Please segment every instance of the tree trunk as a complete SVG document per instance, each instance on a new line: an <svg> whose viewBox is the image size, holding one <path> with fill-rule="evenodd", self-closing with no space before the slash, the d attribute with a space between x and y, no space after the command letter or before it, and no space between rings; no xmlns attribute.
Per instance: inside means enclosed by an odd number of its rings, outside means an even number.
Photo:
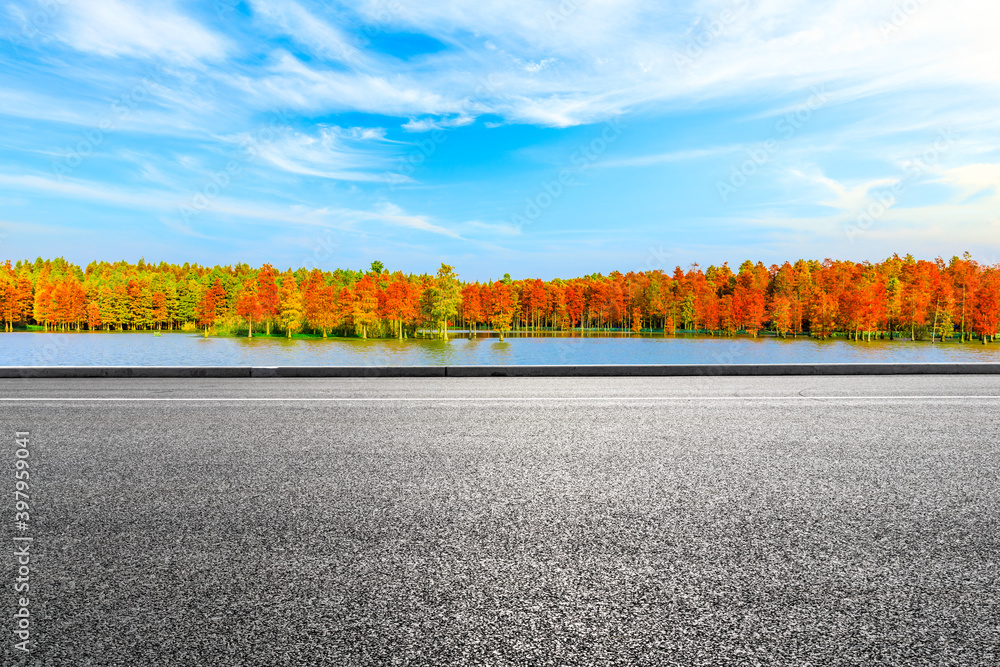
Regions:
<svg viewBox="0 0 1000 667"><path fill-rule="evenodd" d="M939 302L936 302L935 307L935 314L934 321L931 334L931 343L933 344L935 341L935 336L937 327L937 323L939 314Z"/></svg>
<svg viewBox="0 0 1000 667"><path fill-rule="evenodd" d="M966 293L966 287L963 283L963 287L962 308L962 317L961 338L961 342L965 343L965 321L966 299L965 295Z"/></svg>

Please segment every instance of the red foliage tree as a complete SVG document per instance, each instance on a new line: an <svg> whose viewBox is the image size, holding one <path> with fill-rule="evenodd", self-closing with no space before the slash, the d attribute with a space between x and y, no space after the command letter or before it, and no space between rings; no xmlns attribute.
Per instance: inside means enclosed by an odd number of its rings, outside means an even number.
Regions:
<svg viewBox="0 0 1000 667"><path fill-rule="evenodd" d="M280 301L278 287L276 283L277 273L270 264L264 264L258 272L257 277L257 286L258 301L261 307L261 318L266 322L266 334L269 335L272 321L279 315Z"/></svg>
<svg viewBox="0 0 1000 667"><path fill-rule="evenodd" d="M218 317L219 306L224 303L226 293L220 279L216 278L214 282L209 288L205 289L196 307L195 316L196 314L197 323L205 328L205 337L208 337L210 328L214 325Z"/></svg>
<svg viewBox="0 0 1000 667"><path fill-rule="evenodd" d="M980 335L984 344L991 338L996 338L1000 321L1000 269L993 268L986 271L980 279L972 307L971 319L974 331Z"/></svg>
<svg viewBox="0 0 1000 667"><path fill-rule="evenodd" d="M256 278L252 278L245 282L236 303L236 309L237 315L247 321L248 325L248 338L252 338L253 334L254 323L260 321L263 317L263 309L258 294L258 286Z"/></svg>
<svg viewBox="0 0 1000 667"><path fill-rule="evenodd" d="M461 301L462 299L461 311L462 317L474 332L479 323L483 321L483 314L480 284L477 282L468 284L461 289Z"/></svg>

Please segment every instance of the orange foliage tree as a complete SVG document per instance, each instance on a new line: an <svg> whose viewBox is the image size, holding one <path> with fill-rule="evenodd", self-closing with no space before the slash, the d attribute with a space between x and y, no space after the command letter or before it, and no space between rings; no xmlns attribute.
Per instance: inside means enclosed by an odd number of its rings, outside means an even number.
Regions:
<svg viewBox="0 0 1000 667"><path fill-rule="evenodd" d="M216 278L211 286L203 292L202 298L198 302L195 314L197 319L197 323L205 328L205 335L207 338L210 329L215 323L218 318L220 309L223 306L226 293L219 278Z"/></svg>

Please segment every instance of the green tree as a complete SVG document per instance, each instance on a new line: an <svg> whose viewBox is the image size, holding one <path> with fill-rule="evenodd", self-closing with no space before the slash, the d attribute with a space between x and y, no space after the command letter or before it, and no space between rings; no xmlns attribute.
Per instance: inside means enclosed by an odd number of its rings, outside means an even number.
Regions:
<svg viewBox="0 0 1000 667"><path fill-rule="evenodd" d="M453 318L457 315L461 301L461 287L458 281L458 276L451 265L442 264L436 275L436 281L432 289L432 297L431 314L439 324L442 338L447 340L448 320Z"/></svg>

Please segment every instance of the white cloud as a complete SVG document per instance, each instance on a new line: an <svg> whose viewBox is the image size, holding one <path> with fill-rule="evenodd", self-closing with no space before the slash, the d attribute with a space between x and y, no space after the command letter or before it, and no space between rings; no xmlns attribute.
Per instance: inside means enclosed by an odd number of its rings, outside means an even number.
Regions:
<svg viewBox="0 0 1000 667"><path fill-rule="evenodd" d="M484 114L496 114L511 122L560 127L597 122L625 112L657 106L689 106L739 96L781 96L827 82L835 104L888 92L937 90L942 84L987 87L996 95L1000 81L1000 42L993 37L1000 26L1000 6L986 0L956 0L949 4L925 2L901 19L893 13L900 4L886 0L760 0L756 2L705 0L681 4L638 0L592 0L548 6L526 0L459 0L385 5L381 0L321 7L302 2L253 0L253 12L263 30L291 38L319 59L301 59L277 47L264 67L239 66L209 74L260 109L274 106L316 112L354 111L409 117L408 132L457 126ZM62 37L78 48L106 55L147 55L180 62L221 59L234 50L227 41L171 7L152 9L115 0L78 0L67 7L70 18ZM359 47L351 35L359 29L359 24L378 33L418 31L445 44L447 48L410 61ZM924 95L919 101L940 111L947 102ZM189 85L179 99L200 97ZM261 45L249 43L242 48L253 50Z"/></svg>
<svg viewBox="0 0 1000 667"><path fill-rule="evenodd" d="M299 4L290 0L251 0L251 6L256 17L269 29L276 29L301 44L310 48L316 53L342 62L355 63L362 59L362 55L349 35L339 28L309 12Z"/></svg>
<svg viewBox="0 0 1000 667"><path fill-rule="evenodd" d="M359 216L364 219L375 220L393 225L445 236L456 239L463 239L460 235L451 230L431 222L426 216L406 214L399 206L389 203L385 203L377 208L376 212Z"/></svg>
<svg viewBox="0 0 1000 667"><path fill-rule="evenodd" d="M901 182L901 178L895 177L873 179L848 186L821 173L809 176L796 172L801 176L819 185L823 186L833 193L834 199L817 199L816 204L829 207L839 212L855 213L863 209L869 202L874 191L891 187Z"/></svg>
<svg viewBox="0 0 1000 667"><path fill-rule="evenodd" d="M461 67L477 78L491 74L503 80L503 88L477 102L513 121L562 126L597 121L643 105L699 102L739 95L782 94L827 81L842 86L866 84L869 93L939 86L944 80L994 86L1000 79L1000 46L994 36L1000 25L1000 6L986 0L957 0L951 3L922 3L919 10L901 18L893 14L900 3L887 1L845 0L818 3L813 0L763 0L752 3L712 0L684 5L637 0L570 3L570 10L553 22L549 6L527 1L495 0L470 1L455 0L399 6L392 17L396 28L422 31L455 48L427 60L439 67L404 73L406 79L446 97L472 97L471 90L458 87L448 72ZM372 16L380 9L378 1L360 5ZM888 39L881 29L888 21L894 29Z"/></svg>
<svg viewBox="0 0 1000 667"><path fill-rule="evenodd" d="M315 135L286 128L273 141L261 142L247 132L230 138L235 144L253 146L258 157L286 172L307 176L350 181L384 181L382 176L371 173L371 169L386 169L389 165L387 152L379 146L384 146L384 131L379 128L347 128L319 126Z"/></svg>
<svg viewBox="0 0 1000 667"><path fill-rule="evenodd" d="M461 101L439 94L417 84L408 78L388 72L383 73L357 73L310 66L286 52L277 52L274 63L259 76L228 77L228 83L239 88L262 108L272 108L276 100L280 100L283 107L313 111L357 111L398 116L410 116L418 114L446 114L460 111Z"/></svg>
<svg viewBox="0 0 1000 667"><path fill-rule="evenodd" d="M848 184L831 178L820 172L794 172L800 183L810 184L834 196L828 199L820 192L808 198L832 209L829 214L816 216L782 215L781 209L768 210L752 217L734 218L731 223L752 226L761 231L808 232L810 239L826 237L831 243L826 256L853 256L860 248L879 247L888 252L924 252L929 255L959 253L959 246L970 249L1000 248L1000 164L974 164L953 168L928 168L924 182L913 179L913 174L866 180ZM922 183L946 184L953 193L939 194L929 203L926 194L911 199Z"/></svg>
<svg viewBox="0 0 1000 667"><path fill-rule="evenodd" d="M64 41L78 50L96 53L105 56L157 57L170 61L189 64L199 60L216 61L223 59L231 47L227 40L209 30L193 19L178 12L168 3L124 2L120 0L73 0L66 3L64 24L60 36Z"/></svg>
<svg viewBox="0 0 1000 667"><path fill-rule="evenodd" d="M354 4L319 5L289 0L252 0L253 12L262 31L289 37L318 58L305 60L275 48L266 67L247 67L244 63L209 75L224 87L232 87L257 109L274 106L318 112L356 111L410 117L405 129L415 131L452 126L423 116L471 118L485 114L501 115L506 121L560 127L601 121L624 112L656 106L687 106L739 96L778 97L827 82L837 103L893 91L937 90L945 83L999 92L1000 6L991 0L925 1L900 14L902 4L893 0L757 0L703 0L669 4L653 0L592 0L551 4L522 0L445 0L427 3L389 3L367 0ZM181 64L221 60L236 51L231 42L173 7L113 0L69 0L60 21L60 37L78 49L108 56L154 57ZM363 27L380 35L400 31L418 32L444 43L447 48L409 61L363 47L351 36ZM920 101L940 112L947 102L924 95ZM200 97L198 91L187 85L178 100ZM268 45L247 41L240 48L252 52Z"/></svg>
<svg viewBox="0 0 1000 667"><path fill-rule="evenodd" d="M452 118L422 118L420 119L412 118L406 123L402 125L403 129L409 132L424 132L464 126L468 125L474 122L474 118L467 115L461 114Z"/></svg>
<svg viewBox="0 0 1000 667"><path fill-rule="evenodd" d="M995 200L1000 193L1000 164L988 164L978 163L966 165L945 170L936 181L952 187L958 191L961 199L965 199L986 192L992 192Z"/></svg>
<svg viewBox="0 0 1000 667"><path fill-rule="evenodd" d="M678 150L638 156L616 160L604 161L598 161L594 166L598 168L621 168L644 167L653 165L702 159L702 158L735 153L745 148L737 145L700 149Z"/></svg>
<svg viewBox="0 0 1000 667"><path fill-rule="evenodd" d="M385 225L411 229L458 240L467 240L456 232L433 222L428 216L410 214L393 203L383 203L370 210L363 210L335 207L315 208L303 205L293 205L237 200L221 196L209 201L209 205L188 216L195 222L210 226L221 216L238 218L246 222L282 227L290 224L307 227L334 227L343 231L370 232L370 228L354 230L354 226L360 223ZM34 175L14 175L0 173L0 186L10 186L23 190L41 192L76 200L92 201L141 210L165 211L167 216L160 215L160 221L171 220L169 226L178 231L204 236L205 231L194 231L188 221L182 221L181 205L191 206L191 198L160 190L127 190L78 179L58 181L47 177Z"/></svg>

